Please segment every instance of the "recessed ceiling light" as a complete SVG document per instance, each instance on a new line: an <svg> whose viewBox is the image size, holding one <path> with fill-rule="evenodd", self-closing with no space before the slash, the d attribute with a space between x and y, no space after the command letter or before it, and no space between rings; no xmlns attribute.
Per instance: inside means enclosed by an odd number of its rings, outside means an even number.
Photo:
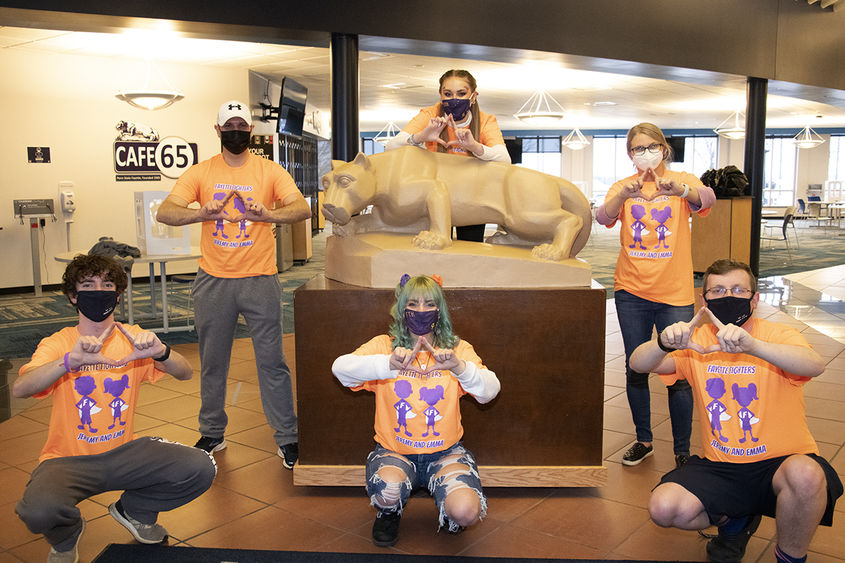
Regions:
<svg viewBox="0 0 845 563"><path fill-rule="evenodd" d="M607 106L613 106L618 105L614 102L610 101L597 101L595 102L587 102L583 104L586 106L592 106L596 107Z"/></svg>
<svg viewBox="0 0 845 563"><path fill-rule="evenodd" d="M368 56L364 57L359 60L363 61L367 61L374 60L391 57L393 55L386 53L371 52L373 53L368 53Z"/></svg>
<svg viewBox="0 0 845 563"><path fill-rule="evenodd" d="M407 89L418 88L422 85L413 85L402 82L400 83L395 83L383 85L382 87L397 90L402 90Z"/></svg>

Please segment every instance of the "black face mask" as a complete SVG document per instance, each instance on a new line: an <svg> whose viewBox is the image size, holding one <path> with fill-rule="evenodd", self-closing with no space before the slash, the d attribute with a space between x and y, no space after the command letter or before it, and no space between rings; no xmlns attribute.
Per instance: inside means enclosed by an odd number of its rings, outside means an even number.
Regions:
<svg viewBox="0 0 845 563"><path fill-rule="evenodd" d="M118 293L112 290L96 291L79 291L77 294L77 300L76 305L78 309L85 317L94 322L101 322L108 318L113 312L118 301Z"/></svg>
<svg viewBox="0 0 845 563"><path fill-rule="evenodd" d="M705 299L708 308L716 317L721 322L726 325L731 324L738 326L742 326L750 317L752 313L751 306L752 297L746 298L731 296L726 296L721 298L709 300Z"/></svg>
<svg viewBox="0 0 845 563"><path fill-rule="evenodd" d="M221 145L228 151L233 154L241 154L246 150L249 144L250 136L250 131L233 130L229 131L224 131L220 130L221 140Z"/></svg>

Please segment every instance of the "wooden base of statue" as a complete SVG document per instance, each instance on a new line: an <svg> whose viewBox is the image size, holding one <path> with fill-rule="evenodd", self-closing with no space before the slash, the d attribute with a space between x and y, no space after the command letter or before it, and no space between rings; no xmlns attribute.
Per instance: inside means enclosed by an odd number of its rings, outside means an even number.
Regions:
<svg viewBox="0 0 845 563"><path fill-rule="evenodd" d="M589 287L591 283L591 267L585 262L577 258L558 261L541 260L531 257L532 246L516 247L496 244L455 241L447 248L436 251L422 250L411 245L413 235L404 233L373 232L345 237L331 236L327 238L326 257L326 277L341 282L365 287L394 288L400 278L408 269L408 264L414 264L413 273L439 273L444 279L444 284L449 287L527 287L534 288Z"/></svg>
<svg viewBox="0 0 845 563"><path fill-rule="evenodd" d="M509 487L566 486L598 486L606 483L606 470L602 465L602 444L606 291L598 288L519 289L444 288L456 333L472 344L489 369L495 371L501 383L500 395L484 406L467 397L462 400L463 443L476 457L484 485ZM393 289L364 288L338 282L318 275L295 291L296 375L300 456L294 471L295 485L363 486L365 457L373 448L374 396L368 392L354 392L342 386L330 372L334 359L353 350L374 336L386 333L391 320L389 310L394 301Z"/></svg>

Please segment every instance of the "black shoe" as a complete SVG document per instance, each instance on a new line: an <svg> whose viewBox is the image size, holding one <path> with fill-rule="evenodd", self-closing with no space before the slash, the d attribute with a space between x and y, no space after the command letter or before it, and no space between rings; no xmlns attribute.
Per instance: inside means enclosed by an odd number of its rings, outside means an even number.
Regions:
<svg viewBox="0 0 845 563"><path fill-rule="evenodd" d="M453 535L457 535L461 533L465 530L465 527L458 525L454 532L452 529L452 523L449 517L445 518L445 522L443 527L449 534Z"/></svg>
<svg viewBox="0 0 845 563"><path fill-rule="evenodd" d="M761 515L754 515L749 517L748 521L745 526L738 534L730 535L723 533L720 528L719 534L707 543L706 550L709 560L716 563L740 563L746 550L747 543L760 524L761 519Z"/></svg>
<svg viewBox="0 0 845 563"><path fill-rule="evenodd" d="M689 459L689 455L681 454L675 456L675 460L676 468L680 468L681 467L687 463Z"/></svg>
<svg viewBox="0 0 845 563"><path fill-rule="evenodd" d="M383 547L388 547L394 545L398 540L398 535L401 516L400 512L392 512L388 513L378 512L376 519L373 524L372 533L373 542L376 546Z"/></svg>
<svg viewBox="0 0 845 563"><path fill-rule="evenodd" d="M285 468L292 470L298 459L298 441L278 447L277 454L282 460Z"/></svg>
<svg viewBox="0 0 845 563"><path fill-rule="evenodd" d="M627 450L622 459L622 464L628 466L634 466L639 464L647 457L651 456L653 453L653 446L646 446L639 442L637 442Z"/></svg>
<svg viewBox="0 0 845 563"><path fill-rule="evenodd" d="M227 443L223 437L217 438L202 436L196 443L194 447L204 450L209 453L213 453L224 449L227 447Z"/></svg>

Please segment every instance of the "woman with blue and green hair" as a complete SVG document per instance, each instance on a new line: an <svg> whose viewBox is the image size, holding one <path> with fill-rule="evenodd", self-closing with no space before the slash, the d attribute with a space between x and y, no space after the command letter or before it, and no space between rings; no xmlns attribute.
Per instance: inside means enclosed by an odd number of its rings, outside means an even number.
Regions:
<svg viewBox="0 0 845 563"><path fill-rule="evenodd" d="M366 466L367 490L371 503L378 511L372 533L375 545L386 547L397 543L401 513L413 489L425 486L434 498L439 511L439 525L455 533L483 518L486 513L486 498L483 493L476 463L472 455L460 442L463 434L459 402L461 395L470 394L481 404L491 401L499 393L500 385L495 373L486 369L471 345L454 334L439 276L412 276L405 274L396 288L396 302L391 309L392 323L387 334L375 337L350 354L339 357L332 366L333 373L343 385L355 391L366 390L374 392L376 397L375 432L376 448L369 454Z"/></svg>

